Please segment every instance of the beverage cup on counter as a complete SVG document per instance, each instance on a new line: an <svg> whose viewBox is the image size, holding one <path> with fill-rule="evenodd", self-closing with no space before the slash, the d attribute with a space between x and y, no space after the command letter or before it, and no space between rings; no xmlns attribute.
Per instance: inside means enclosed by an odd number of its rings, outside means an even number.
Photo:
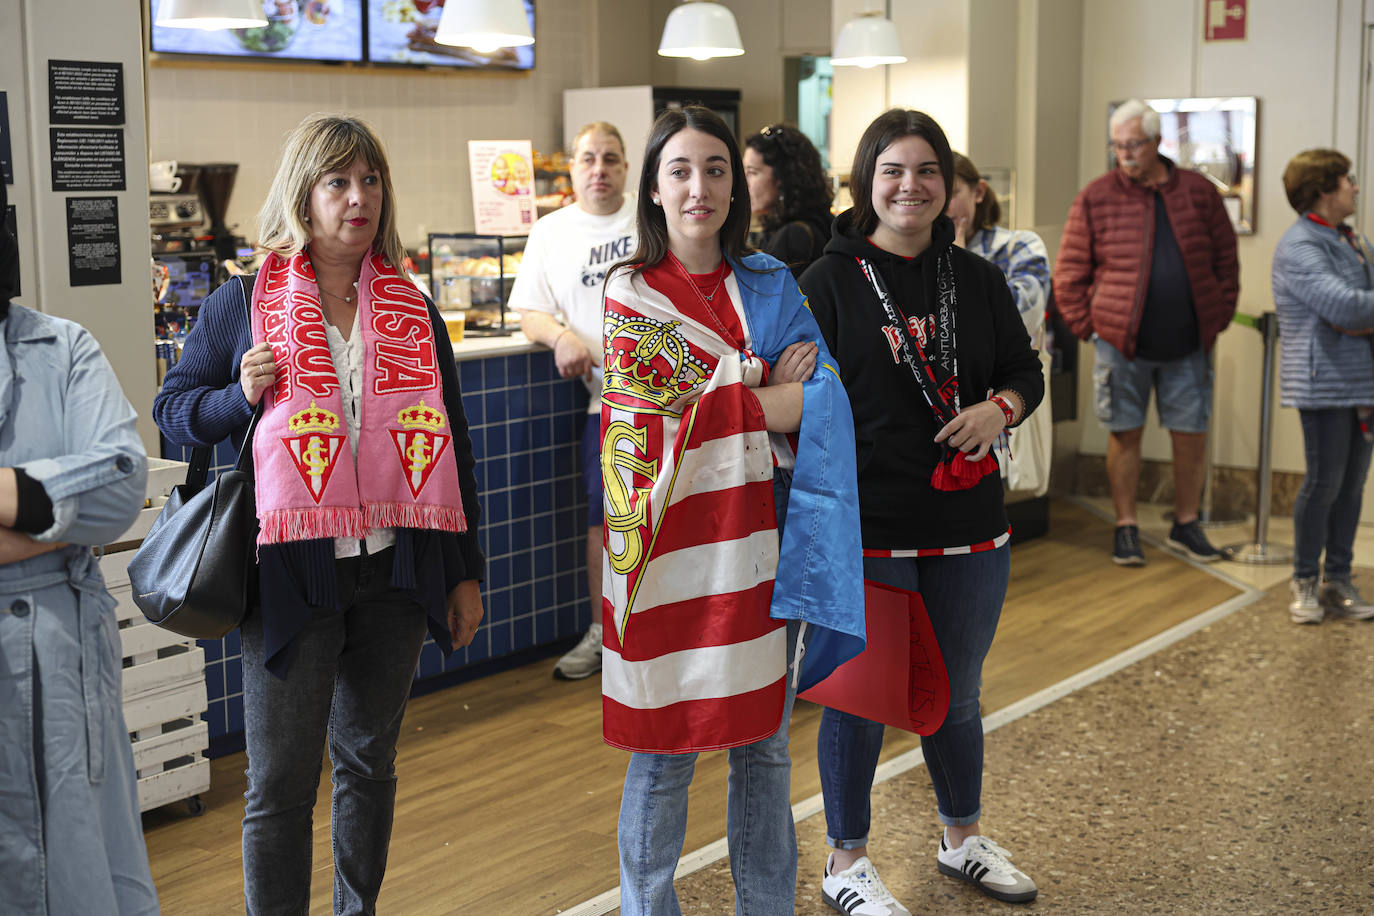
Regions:
<svg viewBox="0 0 1374 916"><path fill-rule="evenodd" d="M149 174L150 190L154 192L174 193L180 190L182 179L177 175L178 165L177 160L164 160L150 163L149 168Z"/></svg>

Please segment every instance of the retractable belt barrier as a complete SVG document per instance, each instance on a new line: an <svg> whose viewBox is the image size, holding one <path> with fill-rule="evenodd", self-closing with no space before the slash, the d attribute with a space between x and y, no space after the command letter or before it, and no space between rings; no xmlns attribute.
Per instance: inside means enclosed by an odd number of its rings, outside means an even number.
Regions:
<svg viewBox="0 0 1374 916"><path fill-rule="evenodd" d="M1259 331L1263 339L1263 373L1260 402L1259 447L1257 501L1253 542L1225 546L1221 550L1227 559L1246 564L1271 566L1291 564L1292 560L1291 547L1268 544L1268 535L1272 482L1272 434L1274 383L1274 368L1279 330L1276 312L1267 312L1257 317L1236 313L1234 323Z"/></svg>

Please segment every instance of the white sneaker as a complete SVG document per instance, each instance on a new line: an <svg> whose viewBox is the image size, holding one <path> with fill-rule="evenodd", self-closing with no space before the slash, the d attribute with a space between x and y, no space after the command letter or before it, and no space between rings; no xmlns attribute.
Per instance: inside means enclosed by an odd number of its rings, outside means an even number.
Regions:
<svg viewBox="0 0 1374 916"><path fill-rule="evenodd" d="M1324 611L1321 603L1318 598L1318 581L1316 577L1308 578L1295 578L1290 581L1290 589L1293 599L1289 605L1290 618L1294 623L1303 624L1309 623L1318 624L1322 622Z"/></svg>
<svg viewBox="0 0 1374 916"><path fill-rule="evenodd" d="M1038 889L1032 880L1023 872L1011 865L1009 852L981 835L968 836L960 847L950 848L946 833L941 839L937 860L939 872L972 884L990 896L1005 902L1028 902L1035 899Z"/></svg>
<svg viewBox="0 0 1374 916"><path fill-rule="evenodd" d="M1318 600L1325 609L1334 615L1356 620L1365 620L1374 618L1374 606L1367 602L1349 579L1324 579L1318 591Z"/></svg>
<svg viewBox="0 0 1374 916"><path fill-rule="evenodd" d="M831 872L833 853L826 864L822 887L822 895L825 902L834 909L850 916L911 916L910 911L896 900L884 885L867 856L859 857L847 870L835 874Z"/></svg>
<svg viewBox="0 0 1374 916"><path fill-rule="evenodd" d="M553 674L556 679L573 680L583 679L602 670L602 623L593 623L580 642L557 662Z"/></svg>

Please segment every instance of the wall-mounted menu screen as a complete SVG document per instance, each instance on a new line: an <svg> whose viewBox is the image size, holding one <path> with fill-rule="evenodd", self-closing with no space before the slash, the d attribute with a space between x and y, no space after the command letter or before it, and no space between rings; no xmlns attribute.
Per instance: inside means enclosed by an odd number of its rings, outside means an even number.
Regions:
<svg viewBox="0 0 1374 916"><path fill-rule="evenodd" d="M534 47L505 48L483 53L472 48L441 45L434 40L445 0L368 0L368 58L372 63L465 68L529 70L534 67ZM523 0L531 32L534 35L534 0Z"/></svg>
<svg viewBox="0 0 1374 916"><path fill-rule="evenodd" d="M268 25L262 28L207 31L194 29L159 27L155 24L158 10L163 0L149 0L151 11L151 51L162 54L289 60L362 62L364 47L363 0L260 0Z"/></svg>

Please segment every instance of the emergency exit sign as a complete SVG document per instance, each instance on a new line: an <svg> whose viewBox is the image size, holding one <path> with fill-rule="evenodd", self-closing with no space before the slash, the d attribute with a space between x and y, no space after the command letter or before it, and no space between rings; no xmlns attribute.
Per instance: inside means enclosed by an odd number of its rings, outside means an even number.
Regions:
<svg viewBox="0 0 1374 916"><path fill-rule="evenodd" d="M1204 9L1204 41L1241 40L1246 39L1247 13L1247 0L1205 0Z"/></svg>

